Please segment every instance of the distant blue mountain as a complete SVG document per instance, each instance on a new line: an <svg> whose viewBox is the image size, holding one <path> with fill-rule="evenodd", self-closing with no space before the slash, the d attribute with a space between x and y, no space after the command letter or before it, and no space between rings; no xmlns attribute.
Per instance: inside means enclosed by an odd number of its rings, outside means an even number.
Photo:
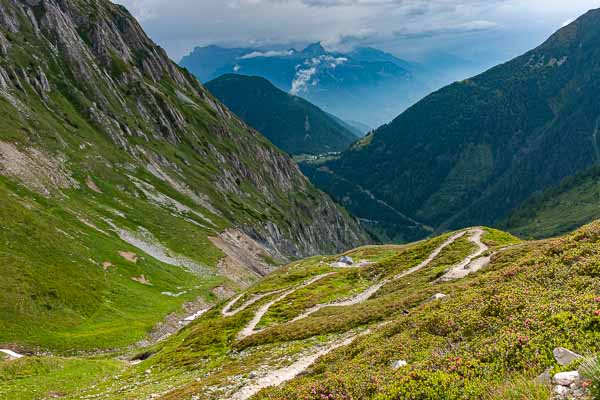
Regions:
<svg viewBox="0 0 600 400"><path fill-rule="evenodd" d="M314 43L299 51L292 49L246 48L224 48L216 46L198 47L180 61L180 65L186 68L204 82L212 80L222 75L232 73L264 77L281 90L303 97L328 112L348 121L358 121L362 124L375 127L387 122L438 86L440 79L432 79L434 74L419 64L400 59L388 53L372 48L359 48L349 53L329 52L319 43Z"/></svg>

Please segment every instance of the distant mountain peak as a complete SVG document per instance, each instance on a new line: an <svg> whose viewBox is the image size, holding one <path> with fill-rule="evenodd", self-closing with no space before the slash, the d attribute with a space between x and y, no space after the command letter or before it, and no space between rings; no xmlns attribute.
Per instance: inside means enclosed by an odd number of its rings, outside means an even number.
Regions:
<svg viewBox="0 0 600 400"><path fill-rule="evenodd" d="M302 53L308 56L318 56L328 54L327 50L324 48L320 42L316 42L309 45L302 51Z"/></svg>
<svg viewBox="0 0 600 400"><path fill-rule="evenodd" d="M261 76L267 79L279 89L297 95L301 95L317 106L344 119L358 120L371 126L377 126L390 120L400 112L434 88L439 78L421 66L395 57L391 54L370 47L360 48L348 53L328 51L319 41L298 50L285 48L280 46L249 48L201 48L182 58L180 64L198 77L204 82L208 82L228 73L236 73L252 76Z"/></svg>

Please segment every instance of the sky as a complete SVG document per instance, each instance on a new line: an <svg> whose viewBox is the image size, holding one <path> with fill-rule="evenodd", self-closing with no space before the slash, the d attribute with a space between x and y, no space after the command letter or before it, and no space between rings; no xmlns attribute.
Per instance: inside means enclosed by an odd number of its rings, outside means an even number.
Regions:
<svg viewBox="0 0 600 400"><path fill-rule="evenodd" d="M600 7L600 0L117 0L134 14L154 41L166 49L170 56L176 61L196 46L215 44L230 47L238 46L283 48L287 46L300 47L305 44L319 41L329 50L348 50L357 46L372 46L406 59L422 62L435 55L446 54L483 65L491 65L512 58L541 43L552 33L590 9Z"/></svg>

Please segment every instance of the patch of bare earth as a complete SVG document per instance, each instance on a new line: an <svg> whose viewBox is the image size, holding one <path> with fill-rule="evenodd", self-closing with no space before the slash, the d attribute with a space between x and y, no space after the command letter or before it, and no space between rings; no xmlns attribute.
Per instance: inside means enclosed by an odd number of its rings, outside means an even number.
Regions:
<svg viewBox="0 0 600 400"><path fill-rule="evenodd" d="M248 287L259 278L275 270L278 266L269 264L266 260L272 259L281 262L285 262L271 253L263 246L242 231L237 229L229 229L215 237L209 237L209 240L218 248L225 253L226 257L220 260L217 266L219 273L229 278L244 288Z"/></svg>
<svg viewBox="0 0 600 400"><path fill-rule="evenodd" d="M135 253L131 252L121 251L119 251L119 255L126 260L133 263L137 263L138 257Z"/></svg>
<svg viewBox="0 0 600 400"><path fill-rule="evenodd" d="M152 286L151 282L150 282L143 274L138 277L132 277L131 279L135 281L145 285Z"/></svg>
<svg viewBox="0 0 600 400"><path fill-rule="evenodd" d="M87 176L85 182L87 187L91 190L97 193L102 193L102 191L100 189L92 179L90 176Z"/></svg>
<svg viewBox="0 0 600 400"><path fill-rule="evenodd" d="M230 298L235 295L236 292L231 288L223 285L215 287L210 291L217 297L218 301L222 301Z"/></svg>
<svg viewBox="0 0 600 400"><path fill-rule="evenodd" d="M20 150L14 144L0 141L0 174L6 176L19 180L24 185L30 189L49 197L55 190L79 187L79 183L71 177L71 174L64 165L66 160L58 156L51 156L37 149L31 148Z"/></svg>

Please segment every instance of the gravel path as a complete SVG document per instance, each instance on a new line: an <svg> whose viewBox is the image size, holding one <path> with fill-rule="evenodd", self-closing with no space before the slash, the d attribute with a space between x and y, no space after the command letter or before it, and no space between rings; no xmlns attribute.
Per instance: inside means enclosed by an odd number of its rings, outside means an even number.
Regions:
<svg viewBox="0 0 600 400"><path fill-rule="evenodd" d="M358 337L370 333L370 330L366 331L348 338L338 340L324 347L318 346L316 351L300 358L291 365L271 371L266 375L257 379L252 383L245 386L232 396L227 398L231 400L244 400L248 399L260 391L265 388L279 385L294 378L311 366L317 359L341 347L349 345Z"/></svg>
<svg viewBox="0 0 600 400"><path fill-rule="evenodd" d="M344 307L356 305L365 302L370 298L386 284L393 281L400 279L417 271L429 265L441 252L445 248L453 243L457 240L465 235L467 231L464 231L454 234L433 251L425 260L416 266L395 276L390 279L385 279L371 286L361 293L353 297L343 301L324 304L319 304L314 306L290 321L291 322L297 321L305 318L319 311L324 308L335 307Z"/></svg>
<svg viewBox="0 0 600 400"><path fill-rule="evenodd" d="M221 312L224 317L230 317L235 315L240 312L264 298L271 295L282 292L284 289L273 291L258 295L254 295L251 299L247 300L246 302L236 309L232 311L231 309L244 294L244 293L237 296L233 299L225 306Z"/></svg>
<svg viewBox="0 0 600 400"><path fill-rule="evenodd" d="M491 260L491 256L481 257L484 253L488 251L490 248L481 241L484 231L478 227L469 231L470 235L469 240L477 246L477 250L473 253L466 257L463 261L456 265L446 272L443 276L438 279L442 282L458 279L461 279L465 277L469 274L478 271L487 265Z"/></svg>
<svg viewBox="0 0 600 400"><path fill-rule="evenodd" d="M301 285L297 287L288 290L275 299L271 301L260 307L258 311L255 314L253 318L244 329L242 329L238 335L238 339L242 339L257 333L256 327L259 323L263 317L273 305L281 301L291 294L316 282L328 276L335 274L335 272L325 273L326 274L319 275L305 282Z"/></svg>

